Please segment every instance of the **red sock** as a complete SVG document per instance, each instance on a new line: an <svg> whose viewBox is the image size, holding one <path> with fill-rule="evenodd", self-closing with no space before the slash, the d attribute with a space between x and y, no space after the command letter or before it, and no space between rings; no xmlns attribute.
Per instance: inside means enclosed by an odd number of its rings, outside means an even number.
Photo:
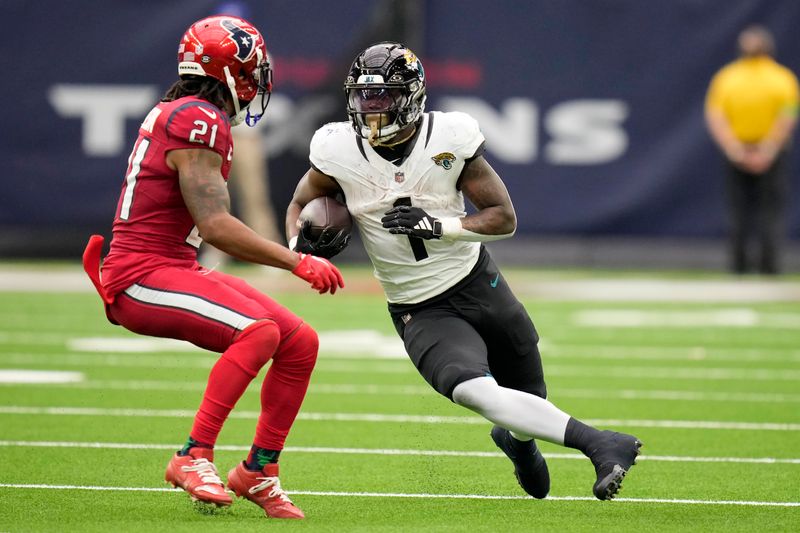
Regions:
<svg viewBox="0 0 800 533"><path fill-rule="evenodd" d="M197 413L191 433L192 437L198 441L214 445L227 417L252 380L275 352L280 340L279 327L273 321L259 321L242 331L234 342L221 356L211 371L202 402Z"/></svg>
<svg viewBox="0 0 800 533"><path fill-rule="evenodd" d="M273 362L264 380L261 391L261 399L262 411L258 421L254 443L258 447L270 450L282 450L285 440L301 406L307 390L311 374L316 361L319 343L316 332L304 322L279 348L273 357Z"/></svg>

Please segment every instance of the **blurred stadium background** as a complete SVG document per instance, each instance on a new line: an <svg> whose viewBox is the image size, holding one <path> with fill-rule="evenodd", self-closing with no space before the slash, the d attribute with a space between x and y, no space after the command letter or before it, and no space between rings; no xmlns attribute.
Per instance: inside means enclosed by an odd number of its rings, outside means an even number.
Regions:
<svg viewBox="0 0 800 533"><path fill-rule="evenodd" d="M784 279L731 278L726 273L723 163L703 125L703 99L712 73L735 56L736 34L749 23L761 22L776 34L779 61L800 73L799 0L242 0L237 4L264 33L275 64L276 90L259 134L269 166L271 196L279 221L298 178L308 168L308 141L322 122L345 119L342 81L356 51L376 40L401 39L418 52L427 70L430 109L467 111L479 120L487 140L487 157L505 180L517 210L520 228L514 239L491 243L492 251L538 326L551 399L565 410L602 427L629 428L646 443L644 458L627 481L623 500L604 506L590 496L591 466L576 455L544 442L554 481L551 498L535 503L521 495L508 462L488 438L489 425L434 394L406 359L358 242L335 260L344 270L348 288L332 298L319 296L287 273L236 264L225 265L302 316L322 334L322 349L308 397L282 457L282 481L311 518L295 526L318 531L495 531L529 526L541 531L800 531L797 436L800 429L800 151L795 149ZM0 205L0 531L251 531L268 526L257 507L238 502L230 512L211 517L195 512L183 495L160 484L165 460L183 440L215 355L181 343L136 336L103 320L101 305L77 262L89 233L109 234L128 154L143 116L174 80L178 40L190 22L225 8L220 0L1 1L0 57L4 99L0 161L5 185ZM246 451L260 399L257 379L222 432L217 463L226 471Z"/></svg>
<svg viewBox="0 0 800 533"><path fill-rule="evenodd" d="M308 140L322 122L345 119L341 83L355 51L372 42L387 39L405 40L422 58L429 78L429 109L468 111L479 120L487 139L488 158L506 182L519 214L517 238L492 246L499 261L523 265L725 269L725 219L722 162L703 125L703 98L712 73L735 56L736 34L750 22L764 23L776 34L779 61L800 73L800 3L795 0L671 0L663 2L631 0L504 1L460 0L350 0L346 2L273 0L238 2L265 35L275 64L276 90L260 133L269 162L271 196L280 219L296 182L307 167ZM175 78L175 53L179 37L191 21L220 10L221 2L192 0L158 1L70 2L5 0L1 8L7 24L0 42L5 107L0 152L6 185L0 197L0 258L78 258L88 233L108 233L130 147L141 118ZM800 163L797 149L793 156L794 178L785 262L786 271L800 271ZM356 262L365 259L360 246L352 246L341 259Z"/></svg>

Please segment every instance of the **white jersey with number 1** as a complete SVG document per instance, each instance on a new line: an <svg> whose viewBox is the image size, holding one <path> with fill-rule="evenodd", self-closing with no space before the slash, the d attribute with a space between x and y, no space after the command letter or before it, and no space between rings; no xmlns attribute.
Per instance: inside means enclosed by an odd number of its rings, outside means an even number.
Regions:
<svg viewBox="0 0 800 533"><path fill-rule="evenodd" d="M397 166L376 153L366 141L358 137L349 122L330 123L317 130L311 142L309 159L316 169L336 180L344 192L348 209L357 225L366 250L389 302L404 304L417 303L438 295L456 284L468 274L477 262L481 243L463 241L427 240L389 233L380 223L384 213L396 205L405 204L422 208L434 218L461 217L466 214L463 195L457 188L457 181L467 159L472 158L485 140L477 123L471 116L458 112L433 112L424 114L418 137L410 154Z"/></svg>

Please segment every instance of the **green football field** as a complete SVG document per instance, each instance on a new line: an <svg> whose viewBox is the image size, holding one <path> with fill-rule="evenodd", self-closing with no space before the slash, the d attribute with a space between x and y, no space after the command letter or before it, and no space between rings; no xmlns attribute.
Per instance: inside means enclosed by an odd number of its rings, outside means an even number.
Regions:
<svg viewBox="0 0 800 533"><path fill-rule="evenodd" d="M365 269L343 269L348 285L340 294L319 296L294 278L246 268L234 269L302 316L321 333L321 352L309 392L281 457L281 483L308 518L303 521L271 521L252 503L237 499L229 509L210 513L192 505L187 495L163 483L165 463L185 439L216 355L181 343L135 336L106 322L97 299L75 265L0 267L0 532L37 531L213 531L228 532L272 529L314 531L800 531L800 303L798 279L770 282L711 274L509 271L506 276L530 312L539 331L550 400L575 417L598 426L633 433L645 443L639 463L630 471L618 500L603 503L592 498L593 468L577 451L541 443L551 469L552 491L545 501L526 497L515 481L511 464L489 439L490 423L432 393L403 353L376 286ZM245 394L219 437L215 460L223 477L249 449L258 411L259 390L254 384Z"/></svg>

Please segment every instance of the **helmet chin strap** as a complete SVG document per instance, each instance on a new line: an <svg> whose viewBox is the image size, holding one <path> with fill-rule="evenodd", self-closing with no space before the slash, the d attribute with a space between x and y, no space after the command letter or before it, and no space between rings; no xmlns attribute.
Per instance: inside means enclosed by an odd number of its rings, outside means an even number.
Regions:
<svg viewBox="0 0 800 533"><path fill-rule="evenodd" d="M231 125L234 126L241 124L245 117L246 109L242 110L240 107L235 85L235 81L231 74L228 66L225 66L223 70L225 74L227 85L230 91L232 97L234 108L234 114L231 118Z"/></svg>
<svg viewBox="0 0 800 533"><path fill-rule="evenodd" d="M254 127L263 116L266 106L263 101L264 96L262 91L258 90L254 99L249 102L242 114L243 116L242 120L250 127ZM251 106L256 98L260 98L260 104L262 107L261 114L257 115L252 115L250 112ZM256 65L261 66L265 59L261 48L256 48L256 56L257 60ZM255 73L259 73L258 68ZM258 81L261 82L260 78ZM237 102L238 104L238 97Z"/></svg>

